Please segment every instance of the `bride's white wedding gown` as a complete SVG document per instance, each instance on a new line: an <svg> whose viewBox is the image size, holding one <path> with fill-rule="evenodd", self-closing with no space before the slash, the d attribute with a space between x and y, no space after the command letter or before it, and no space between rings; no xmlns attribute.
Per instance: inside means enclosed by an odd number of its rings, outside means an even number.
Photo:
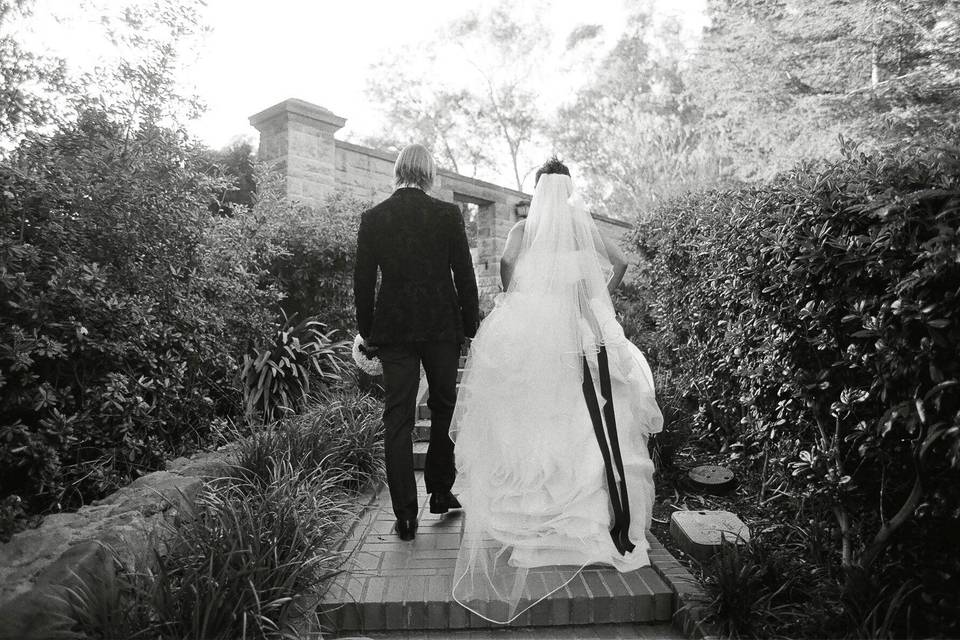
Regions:
<svg viewBox="0 0 960 640"><path fill-rule="evenodd" d="M643 354L624 337L605 286L611 269L594 222L572 196L572 186L567 176L543 175L538 183L525 229L523 246L510 287L483 323L471 346L452 424L458 476L454 489L465 509L465 531L455 572L453 595L458 602L491 621L506 623L566 584L587 564L604 563L624 572L649 564L645 531L649 528L654 491L647 437L662 428L662 416L656 403L652 375ZM621 555L611 537L613 514L601 450L584 395L584 357L596 385L599 379L598 353L602 345L608 355L617 430L629 500L629 537L636 548Z"/></svg>

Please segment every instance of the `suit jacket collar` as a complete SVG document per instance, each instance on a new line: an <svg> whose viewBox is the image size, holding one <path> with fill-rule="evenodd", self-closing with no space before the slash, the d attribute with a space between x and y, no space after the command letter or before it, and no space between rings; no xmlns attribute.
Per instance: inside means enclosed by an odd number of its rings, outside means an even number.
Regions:
<svg viewBox="0 0 960 640"><path fill-rule="evenodd" d="M411 194L416 195L427 195L422 189L415 187L402 187L395 190L391 197L395 197L409 195Z"/></svg>

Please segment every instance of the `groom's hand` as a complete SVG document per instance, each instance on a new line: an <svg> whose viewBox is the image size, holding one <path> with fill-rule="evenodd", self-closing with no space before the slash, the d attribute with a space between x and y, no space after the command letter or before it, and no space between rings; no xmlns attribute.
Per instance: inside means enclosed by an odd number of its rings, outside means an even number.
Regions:
<svg viewBox="0 0 960 640"><path fill-rule="evenodd" d="M468 320L464 322L464 333L467 340L474 338L478 330L478 323L472 320Z"/></svg>

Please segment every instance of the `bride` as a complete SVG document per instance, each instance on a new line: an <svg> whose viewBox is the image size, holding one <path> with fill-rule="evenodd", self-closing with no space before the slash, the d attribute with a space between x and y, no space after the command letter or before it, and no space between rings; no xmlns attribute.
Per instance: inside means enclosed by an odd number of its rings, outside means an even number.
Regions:
<svg viewBox="0 0 960 640"><path fill-rule="evenodd" d="M645 531L649 528L654 491L647 436L662 429L662 417L655 398L652 374L642 353L626 339L613 311L610 294L623 277L626 264L618 247L603 237L575 194L568 168L554 158L539 169L528 217L511 230L500 267L505 291L473 340L451 426L458 472L457 486L467 519L454 575L453 598L464 607L493 622L508 623L573 579L588 564L603 563L625 572L649 564Z"/></svg>

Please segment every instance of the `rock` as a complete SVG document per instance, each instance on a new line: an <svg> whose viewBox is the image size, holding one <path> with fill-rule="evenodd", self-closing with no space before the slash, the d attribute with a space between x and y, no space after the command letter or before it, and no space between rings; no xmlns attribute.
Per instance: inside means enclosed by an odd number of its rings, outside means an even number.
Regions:
<svg viewBox="0 0 960 640"><path fill-rule="evenodd" d="M185 476L167 471L157 471L141 477L129 485L102 501L100 505L110 505L121 511L139 510L143 515L152 515L173 506L180 507L193 502L202 485L201 478Z"/></svg>
<svg viewBox="0 0 960 640"><path fill-rule="evenodd" d="M749 540L750 530L734 513L719 510L697 511L680 510L673 513L671 517L670 532L681 548L689 555L702 562L706 561L720 549L721 539L725 538L728 542L741 543Z"/></svg>
<svg viewBox="0 0 960 640"><path fill-rule="evenodd" d="M227 445L215 451L202 453L189 458L179 457L167 463L166 470L184 476L207 478L220 477L224 476L235 462L236 456L236 445Z"/></svg>
<svg viewBox="0 0 960 640"><path fill-rule="evenodd" d="M69 606L64 600L67 590L78 586L80 577L98 571L108 563L108 554L106 549L93 540L71 546L56 560L44 568L30 589L23 591L0 607L0 639L37 640L69 636L63 635L69 628L68 618Z"/></svg>
<svg viewBox="0 0 960 640"><path fill-rule="evenodd" d="M79 576L100 576L113 571L113 555L128 565L138 564L140 558L163 544L166 516L192 507L203 484L202 475L221 475L233 450L229 449L204 455L198 460L180 460L170 464L178 470L159 471L145 475L106 498L71 513L54 514L46 517L39 528L18 532L7 544L0 544L0 639L51 638L61 636L68 607L61 599L67 588L78 585Z"/></svg>

